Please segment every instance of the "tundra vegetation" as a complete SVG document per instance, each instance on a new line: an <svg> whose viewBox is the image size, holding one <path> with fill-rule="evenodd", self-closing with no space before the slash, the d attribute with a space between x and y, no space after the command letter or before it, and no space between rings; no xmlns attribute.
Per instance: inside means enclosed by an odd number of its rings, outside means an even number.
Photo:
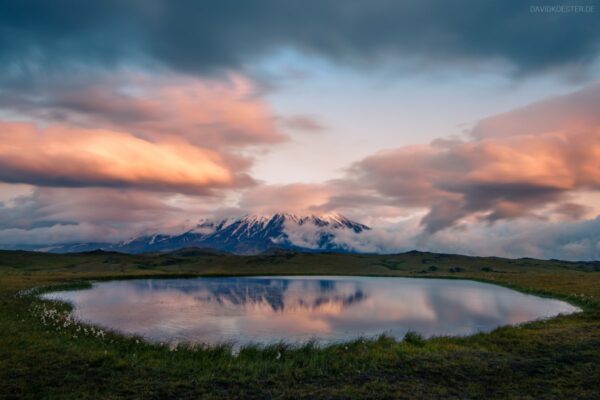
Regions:
<svg viewBox="0 0 600 400"><path fill-rule="evenodd" d="M600 262L566 262L550 260L485 258L414 252L392 255L308 254L274 251L260 256L237 256L196 249L187 249L167 254L128 255L101 251L67 255L0 251L0 398L116 399L121 398L271 398L275 399L354 398L598 398L600 391ZM40 300L38 296L42 291L87 287L92 280L162 277L266 274L273 275L360 275L474 279L502 285L526 292L563 299L581 308L582 312L516 326L501 327L489 333L463 337L438 337L425 340L415 332L409 333L403 342L384 336L323 347L310 342L298 348L282 343L265 347L248 346L235 353L227 344L214 347L156 344L80 323L72 318L68 304Z"/></svg>

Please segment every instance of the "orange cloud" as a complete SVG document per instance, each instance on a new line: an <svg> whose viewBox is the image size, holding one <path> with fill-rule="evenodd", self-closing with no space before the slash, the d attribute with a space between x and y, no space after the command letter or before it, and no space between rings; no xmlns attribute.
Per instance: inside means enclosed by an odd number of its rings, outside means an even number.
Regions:
<svg viewBox="0 0 600 400"><path fill-rule="evenodd" d="M57 186L74 187L89 186L112 187L132 187L151 190L201 193L213 188L229 187L249 180L236 174L216 152L194 146L180 140L148 141L125 132L81 129L56 125L43 129L37 129L33 124L21 123L0 123L0 181L26 183L41 186Z"/></svg>

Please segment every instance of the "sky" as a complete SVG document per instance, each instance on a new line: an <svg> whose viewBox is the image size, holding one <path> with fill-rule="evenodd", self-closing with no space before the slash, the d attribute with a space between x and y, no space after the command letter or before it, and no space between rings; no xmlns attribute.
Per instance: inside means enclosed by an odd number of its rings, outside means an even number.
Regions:
<svg viewBox="0 0 600 400"><path fill-rule="evenodd" d="M600 13L598 1L562 2L582 7L544 8L545 2L501 1L331 1L284 2L272 0L226 1L109 0L91 3L69 0L48 1L0 1L0 246L85 242L114 242L150 232L179 233L202 219L284 211L306 214L339 213L375 228L364 236L346 238L362 251L396 252L414 249L467 254L583 260L600 259Z"/></svg>

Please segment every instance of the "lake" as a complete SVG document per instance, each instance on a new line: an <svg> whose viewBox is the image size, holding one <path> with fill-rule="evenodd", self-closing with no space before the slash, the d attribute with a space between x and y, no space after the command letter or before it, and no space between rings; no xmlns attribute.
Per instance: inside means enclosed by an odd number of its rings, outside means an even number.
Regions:
<svg viewBox="0 0 600 400"><path fill-rule="evenodd" d="M74 316L79 320L125 333L139 335L152 342L184 342L214 344L228 342L238 346L252 343L266 344L282 341L299 344L313 338L324 344L384 334L401 339L408 330L415 331L426 337L445 335L465 335L490 331L499 326L521 323L578 311L576 307L562 301L525 294L507 288L468 280L332 276L288 276L284 277L225 277L170 279L145 279L99 282L88 289L47 293L44 298L70 302L74 307Z"/></svg>

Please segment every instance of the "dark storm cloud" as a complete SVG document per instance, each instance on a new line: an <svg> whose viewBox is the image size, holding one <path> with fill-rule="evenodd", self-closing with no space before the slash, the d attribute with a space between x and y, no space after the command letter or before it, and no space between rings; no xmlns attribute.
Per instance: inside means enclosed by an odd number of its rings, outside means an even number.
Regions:
<svg viewBox="0 0 600 400"><path fill-rule="evenodd" d="M22 0L18 1L0 1L0 63L14 83L17 76L27 78L54 67L99 65L108 66L138 64L167 66L182 71L204 73L239 67L255 58L281 48L286 47L344 62L368 65L390 56L408 60L462 63L505 60L522 72L567 66L582 66L596 58L599 51L598 13L532 13L529 7L537 2L468 0L449 2L427 0L395 1L338 1L332 0L282 1L278 0L226 1L109 0L97 2L83 2L76 0L58 0L50 2ZM595 4L587 0L578 4Z"/></svg>

